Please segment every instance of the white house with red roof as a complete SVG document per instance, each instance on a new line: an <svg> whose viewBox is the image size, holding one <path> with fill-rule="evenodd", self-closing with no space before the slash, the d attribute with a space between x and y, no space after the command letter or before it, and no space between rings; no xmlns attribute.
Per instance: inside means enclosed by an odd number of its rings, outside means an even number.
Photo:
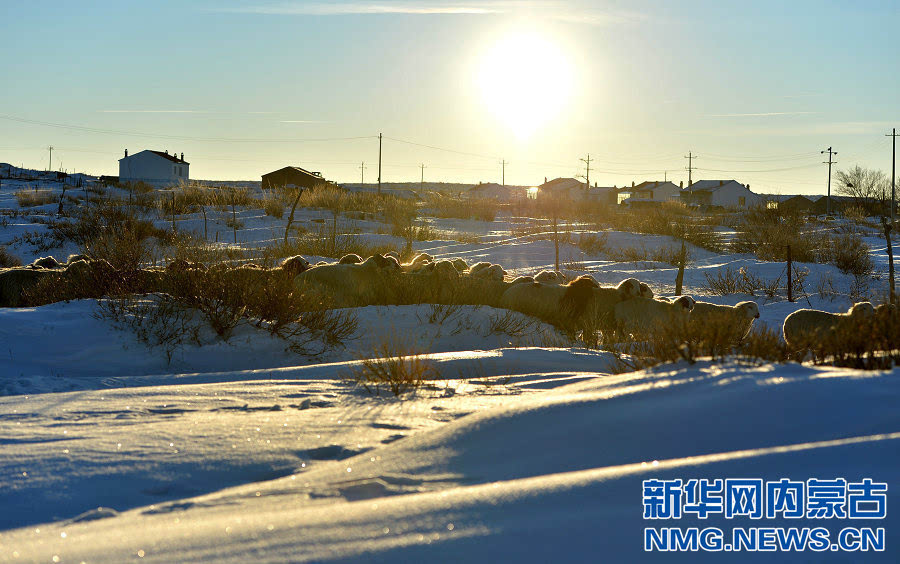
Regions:
<svg viewBox="0 0 900 564"><path fill-rule="evenodd" d="M184 153L179 158L177 154L152 150L144 150L131 155L125 149L125 156L119 160L119 182L142 182L155 185L170 185L189 181L189 163L184 160Z"/></svg>

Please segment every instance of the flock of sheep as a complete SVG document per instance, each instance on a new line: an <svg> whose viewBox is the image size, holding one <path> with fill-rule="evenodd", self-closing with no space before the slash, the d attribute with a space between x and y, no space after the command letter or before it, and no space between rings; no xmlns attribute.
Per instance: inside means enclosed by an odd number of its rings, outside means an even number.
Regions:
<svg viewBox="0 0 900 564"><path fill-rule="evenodd" d="M725 326L736 342L744 339L760 316L757 304L749 300L732 306L699 302L688 296L657 298L648 284L631 277L614 286L601 286L592 276L584 275L570 280L561 272L543 271L536 275L513 278L499 265L483 262L470 265L460 258L439 260L423 252L404 264L394 252L363 259L357 255L346 255L337 262L312 265L301 256L290 257L272 270L250 265L235 268L217 265L225 274L253 285L268 284L275 275L293 280L293 286L304 291L321 293L332 307L349 307L446 301L494 306L521 312L571 331L613 332L616 336L636 339L664 328ZM43 280L82 281L86 287L116 271L108 262L74 254L63 264L50 257L42 258L29 265L0 271L0 306L35 305L24 297ZM876 309L868 301L854 305L846 314L835 314L803 308L788 316L783 325L783 335L788 347L796 349L811 338L825 338L848 329L852 323L875 316ZM164 269L139 270L138 293L160 291L167 275L206 267L182 260L172 262ZM428 289L427 293L403 292L410 287ZM98 298L104 290L94 283Z"/></svg>

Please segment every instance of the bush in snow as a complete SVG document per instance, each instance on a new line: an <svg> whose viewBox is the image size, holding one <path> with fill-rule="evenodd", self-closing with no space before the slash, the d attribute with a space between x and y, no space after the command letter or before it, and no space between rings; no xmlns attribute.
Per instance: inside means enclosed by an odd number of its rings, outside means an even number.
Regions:
<svg viewBox="0 0 900 564"><path fill-rule="evenodd" d="M0 245L0 268L6 268L20 266L22 265L21 259L16 256L11 254L5 246Z"/></svg>
<svg viewBox="0 0 900 564"><path fill-rule="evenodd" d="M432 361L416 354L386 342L375 348L370 358L364 359L358 367L348 377L356 382L371 394L379 396L383 387L397 397L420 388L425 382L440 378L440 374Z"/></svg>

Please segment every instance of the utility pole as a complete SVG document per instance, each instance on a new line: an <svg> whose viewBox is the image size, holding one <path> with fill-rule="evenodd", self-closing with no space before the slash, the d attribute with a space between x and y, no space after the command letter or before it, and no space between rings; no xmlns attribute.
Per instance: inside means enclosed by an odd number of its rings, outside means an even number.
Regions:
<svg viewBox="0 0 900 564"><path fill-rule="evenodd" d="M421 177L420 184L421 188L424 189L424 170L425 166L423 162L422 164L420 164L421 173Z"/></svg>
<svg viewBox="0 0 900 564"><path fill-rule="evenodd" d="M590 190L589 172L590 174L590 165L591 159L589 154L588 154L586 159L580 159L581 161L586 163L586 173L585 177L586 181L586 188Z"/></svg>
<svg viewBox="0 0 900 564"><path fill-rule="evenodd" d="M49 160L48 171L52 171L52 153L53 147L51 146L48 147L49 151Z"/></svg>
<svg viewBox="0 0 900 564"><path fill-rule="evenodd" d="M891 221L893 225L895 217L895 194L896 172L896 136L897 138L896 128L893 128L891 134L885 135L892 137L892 163L891 186Z"/></svg>
<svg viewBox="0 0 900 564"><path fill-rule="evenodd" d="M508 163L505 159L500 162L502 168L501 185L505 187L505 167Z"/></svg>
<svg viewBox="0 0 900 564"><path fill-rule="evenodd" d="M363 161L359 167L361 171L361 184L364 184L364 173L366 169L365 163Z"/></svg>
<svg viewBox="0 0 900 564"><path fill-rule="evenodd" d="M826 150L821 151L821 154L828 153L829 155L829 161L822 163L824 164L828 164L828 179L827 190L826 211L826 215L830 215L830 195L831 173L832 165L836 163L836 161L833 161L833 156L838 154L837 152L832 150L832 147L830 147Z"/></svg>
<svg viewBox="0 0 900 564"><path fill-rule="evenodd" d="M689 160L689 164L686 170L687 170L689 174L689 178L688 187L692 186L692 171L697 168L692 166L692 160L698 158L698 156L694 156L690 151L688 156L684 156Z"/></svg>
<svg viewBox="0 0 900 564"><path fill-rule="evenodd" d="M382 159L382 133L379 133L379 147L378 170L378 194L380 195L381 191Z"/></svg>

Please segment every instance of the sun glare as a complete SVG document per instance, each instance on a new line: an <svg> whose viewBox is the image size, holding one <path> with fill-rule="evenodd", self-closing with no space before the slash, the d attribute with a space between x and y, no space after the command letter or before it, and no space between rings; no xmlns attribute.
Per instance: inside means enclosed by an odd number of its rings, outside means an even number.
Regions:
<svg viewBox="0 0 900 564"><path fill-rule="evenodd" d="M537 33L516 33L502 38L490 47L481 57L477 77L482 99L489 111L519 139L525 139L558 115L568 102L572 93L573 72L567 56L559 46Z"/></svg>

